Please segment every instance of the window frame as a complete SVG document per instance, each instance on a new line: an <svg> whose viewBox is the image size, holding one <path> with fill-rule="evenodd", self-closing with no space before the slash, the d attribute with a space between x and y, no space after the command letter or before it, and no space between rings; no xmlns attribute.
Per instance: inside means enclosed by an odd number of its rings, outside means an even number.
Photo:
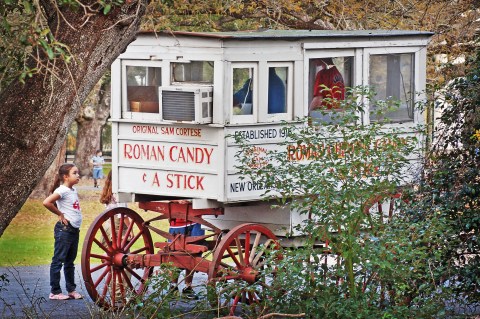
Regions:
<svg viewBox="0 0 480 319"><path fill-rule="evenodd" d="M391 127L404 128L412 128L421 122L421 111L418 109L417 104L421 99L419 96L421 86L420 79L420 75L416 66L420 65L420 55L421 47L379 47L375 48L364 48L363 61L363 72L364 76L362 85L368 87L369 87L370 71L370 57L373 55L384 55L407 54L413 54L413 64L411 68L413 74L412 78L413 82L413 98L412 102L413 106L413 120L407 121L390 123L384 124ZM370 102L366 99L364 100L365 110L364 123L368 125L373 122L370 119Z"/></svg>
<svg viewBox="0 0 480 319"><path fill-rule="evenodd" d="M259 70L265 79L262 83L266 83L266 89L264 90L260 89L259 96L259 101L261 101L261 105L265 105L265 107L259 109L258 114L258 122L263 123L286 121L291 121L293 117L293 83L294 65L293 61L286 61L284 62L267 62L263 68L262 66ZM286 91L286 103L287 113L278 113L268 114L268 101L269 75L269 71L271 67L283 67L287 68Z"/></svg>
<svg viewBox="0 0 480 319"><path fill-rule="evenodd" d="M303 107L305 116L310 116L309 108L310 106L310 62L312 59L333 58L351 58L353 63L351 71L352 72L351 79L351 87L356 87L362 84L362 55L360 50L354 48L338 49L320 49L317 48L313 49L307 49L305 53L304 66L304 100ZM359 118L358 123L359 124L363 123L363 115L357 112ZM350 86L345 85L345 89Z"/></svg>
<svg viewBox="0 0 480 319"><path fill-rule="evenodd" d="M232 92L229 95L228 101L230 123L235 124L242 124L257 123L258 115L258 108L259 100L258 96L259 90L258 80L259 76L259 69L258 62L232 62L230 68L229 73L230 77L229 84L229 90L226 92ZM243 68L249 68L253 69L253 73L252 104L252 114L243 115L233 114L233 97L234 93L233 84L233 77L234 69L240 69Z"/></svg>
<svg viewBox="0 0 480 319"><path fill-rule="evenodd" d="M168 65L162 61L140 60L122 60L121 63L121 118L125 119L144 120L151 120L160 121L162 120L160 110L156 113L133 112L129 110L127 91L128 86L127 83L127 67L133 66L144 67L151 67L160 68L161 76L161 83L159 83L158 87L165 85L165 71L167 68L169 73Z"/></svg>

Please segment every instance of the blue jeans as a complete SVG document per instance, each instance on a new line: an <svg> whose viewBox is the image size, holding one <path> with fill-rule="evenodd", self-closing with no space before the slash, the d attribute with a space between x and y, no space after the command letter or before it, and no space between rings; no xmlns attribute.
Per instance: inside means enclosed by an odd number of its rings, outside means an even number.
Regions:
<svg viewBox="0 0 480 319"><path fill-rule="evenodd" d="M63 268L67 292L72 292L76 290L75 277L75 271L74 262L77 254L79 239L79 229L74 228L70 225L65 225L60 222L57 222L54 229L54 236L55 240L54 247L54 253L50 269L50 279L51 293L58 294L62 292L60 285L61 271L63 265Z"/></svg>
<svg viewBox="0 0 480 319"><path fill-rule="evenodd" d="M94 179L101 179L103 176L103 171L102 167L97 167L93 168L93 174L92 172L93 178Z"/></svg>

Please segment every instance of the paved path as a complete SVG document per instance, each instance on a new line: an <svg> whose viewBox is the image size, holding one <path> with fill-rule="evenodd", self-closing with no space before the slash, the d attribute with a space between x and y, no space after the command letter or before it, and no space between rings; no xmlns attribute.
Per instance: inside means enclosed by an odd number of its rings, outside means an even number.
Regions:
<svg viewBox="0 0 480 319"><path fill-rule="evenodd" d="M0 318L59 319L70 319L105 318L105 314L100 316L101 310L95 306L85 289L81 273L81 267L79 263L76 266L76 275L77 291L84 295L84 299L80 300L52 301L47 298L50 292L49 279L49 265L21 267L0 267ZM196 290L202 289L207 279L206 274L196 272L193 284ZM176 304L183 309L193 308L195 301L184 301ZM62 272L61 286L64 290L65 284ZM2 275L6 275L9 282L2 280ZM187 316L184 318L193 318L193 316ZM119 318L112 315L112 318Z"/></svg>
<svg viewBox="0 0 480 319"><path fill-rule="evenodd" d="M49 265L42 266L15 267L0 267L0 277L4 274L7 276L8 282L0 280L0 318L56 318L60 319L65 318L89 318L92 308L93 303L86 293L80 273L80 265L76 265L77 279L76 277L77 289L86 298L81 300L52 301L47 298L50 292L49 279ZM66 287L62 277L61 286Z"/></svg>

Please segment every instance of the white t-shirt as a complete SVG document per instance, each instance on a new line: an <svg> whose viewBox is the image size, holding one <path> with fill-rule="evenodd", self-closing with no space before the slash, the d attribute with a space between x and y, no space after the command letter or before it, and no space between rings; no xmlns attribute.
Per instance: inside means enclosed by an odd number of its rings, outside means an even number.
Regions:
<svg viewBox="0 0 480 319"><path fill-rule="evenodd" d="M54 192L60 195L60 199L56 201L57 208L64 214L65 218L69 221L72 226L76 228L80 228L82 221L82 216L81 211L78 194L76 188L69 188L61 184Z"/></svg>

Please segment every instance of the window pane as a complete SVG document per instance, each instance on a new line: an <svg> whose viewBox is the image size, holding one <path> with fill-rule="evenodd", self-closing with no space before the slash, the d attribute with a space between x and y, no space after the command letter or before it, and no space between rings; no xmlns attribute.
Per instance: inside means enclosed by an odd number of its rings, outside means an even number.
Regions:
<svg viewBox="0 0 480 319"><path fill-rule="evenodd" d="M253 68L233 68L233 101L234 115L249 115L253 114L253 80L254 72Z"/></svg>
<svg viewBox="0 0 480 319"><path fill-rule="evenodd" d="M370 65L369 86L374 90L375 94L374 99L371 103L371 112L370 117L371 121L377 121L384 117L393 122L398 122L413 121L414 91L414 83L413 79L414 73L413 69L414 65L414 54L410 53L404 54L374 55L370 55ZM379 115L378 112L383 107L393 107L389 110L385 114Z"/></svg>
<svg viewBox="0 0 480 319"><path fill-rule="evenodd" d="M127 86L127 91L128 107L131 112L137 112L158 113L159 109L158 92L158 88L161 84L161 68L156 67L134 66L126 66Z"/></svg>
<svg viewBox="0 0 480 319"><path fill-rule="evenodd" d="M309 64L309 116L316 122L331 122L330 112L340 110L341 106L341 101L345 99L345 87L352 87L353 75L353 57L330 57L326 58L318 58L310 59Z"/></svg>
<svg viewBox="0 0 480 319"><path fill-rule="evenodd" d="M269 70L268 95L268 114L287 113L287 93L286 86L287 88L288 67L270 67Z"/></svg>
<svg viewBox="0 0 480 319"><path fill-rule="evenodd" d="M204 83L209 84L213 83L214 69L214 63L211 61L192 61L187 63L172 63L172 83L179 82L187 82Z"/></svg>

